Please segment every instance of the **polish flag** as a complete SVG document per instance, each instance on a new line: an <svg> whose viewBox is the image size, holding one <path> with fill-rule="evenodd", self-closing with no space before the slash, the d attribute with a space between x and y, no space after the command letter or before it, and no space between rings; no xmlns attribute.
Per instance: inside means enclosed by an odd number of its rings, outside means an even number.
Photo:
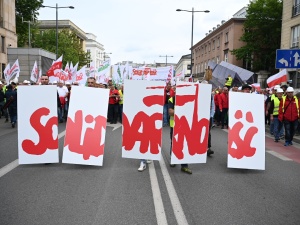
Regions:
<svg viewBox="0 0 300 225"><path fill-rule="evenodd" d="M287 73L286 69L283 69L283 70L276 74L272 76L267 79L267 83L269 87L274 87L275 85L279 85L283 82L286 82L287 80Z"/></svg>
<svg viewBox="0 0 300 225"><path fill-rule="evenodd" d="M31 74L30 80L36 83L38 80L39 70L38 72L37 62L35 61Z"/></svg>
<svg viewBox="0 0 300 225"><path fill-rule="evenodd" d="M48 70L46 74L50 77L52 76L56 76L56 75L59 71L59 74L62 68L62 57L64 56L62 56L60 57L55 61L53 63L49 70Z"/></svg>
<svg viewBox="0 0 300 225"><path fill-rule="evenodd" d="M260 83L254 83L250 85L258 91L260 91L261 90Z"/></svg>

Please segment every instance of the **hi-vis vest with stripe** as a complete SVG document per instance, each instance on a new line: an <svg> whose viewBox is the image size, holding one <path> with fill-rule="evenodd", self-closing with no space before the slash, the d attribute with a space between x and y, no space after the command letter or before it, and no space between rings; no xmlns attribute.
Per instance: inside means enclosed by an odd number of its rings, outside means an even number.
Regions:
<svg viewBox="0 0 300 225"><path fill-rule="evenodd" d="M274 103L273 115L278 115L279 113L279 109L280 101L277 97L273 99Z"/></svg>
<svg viewBox="0 0 300 225"><path fill-rule="evenodd" d="M225 84L225 86L231 86L232 84L233 78L232 77L228 77L228 79Z"/></svg>
<svg viewBox="0 0 300 225"><path fill-rule="evenodd" d="M172 127L173 129L174 125L174 116L170 116L170 127ZM170 97L168 101L172 103L173 103L173 97L171 97L171 99ZM174 108L175 108L175 107L174 106Z"/></svg>
<svg viewBox="0 0 300 225"><path fill-rule="evenodd" d="M296 96L292 97L294 98L296 104L297 110L298 116L299 114L299 105L298 100ZM284 108L285 104L286 96L283 96L282 100L283 98L282 111L284 114Z"/></svg>

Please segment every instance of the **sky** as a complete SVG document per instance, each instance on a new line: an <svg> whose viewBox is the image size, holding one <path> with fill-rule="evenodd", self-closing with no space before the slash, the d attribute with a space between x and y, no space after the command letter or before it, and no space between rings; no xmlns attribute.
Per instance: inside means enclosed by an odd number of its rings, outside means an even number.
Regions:
<svg viewBox="0 0 300 225"><path fill-rule="evenodd" d="M68 19L87 33L92 33L97 36L97 41L103 45L106 52L113 53L110 55L112 64L124 61L132 61L136 63L144 63L148 64L156 62L161 63L166 63L166 55L171 57L167 57L167 63L178 63L180 59L183 55L190 54L192 23L192 13L188 12L177 12L176 9L192 10L199 11L209 10L210 13L199 12L194 14L194 26L193 43L195 44L205 37L205 33L220 24L222 20L229 20L237 12L244 7L248 5L249 0L159 0L71 0L44 0L44 5L49 6L55 6L58 2L58 7L69 6L74 6L76 9L63 8L58 10L58 20ZM43 20L56 20L56 10L51 8L40 8L38 19Z"/></svg>

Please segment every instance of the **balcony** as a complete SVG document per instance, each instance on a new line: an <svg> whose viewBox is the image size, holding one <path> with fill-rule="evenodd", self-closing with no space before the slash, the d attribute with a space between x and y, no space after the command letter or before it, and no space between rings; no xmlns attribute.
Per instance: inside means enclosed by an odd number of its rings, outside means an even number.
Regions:
<svg viewBox="0 0 300 225"><path fill-rule="evenodd" d="M292 17L294 17L300 15L300 4L298 4L292 7Z"/></svg>

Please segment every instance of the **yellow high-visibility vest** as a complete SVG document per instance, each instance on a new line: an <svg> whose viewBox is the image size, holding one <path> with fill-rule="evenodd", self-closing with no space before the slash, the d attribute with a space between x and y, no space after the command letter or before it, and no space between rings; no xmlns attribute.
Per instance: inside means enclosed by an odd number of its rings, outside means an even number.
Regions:
<svg viewBox="0 0 300 225"><path fill-rule="evenodd" d="M232 77L228 77L228 79L225 84L225 86L229 86L229 88L232 84L233 78Z"/></svg>
<svg viewBox="0 0 300 225"><path fill-rule="evenodd" d="M174 116L170 116L170 127L172 127L173 129L174 125ZM173 97L171 97L171 99L170 97L168 101L172 103L173 103ZM174 106L174 108L175 108L175 107Z"/></svg>
<svg viewBox="0 0 300 225"><path fill-rule="evenodd" d="M274 104L273 115L278 115L279 113L279 108L280 102L279 98L274 98Z"/></svg>

